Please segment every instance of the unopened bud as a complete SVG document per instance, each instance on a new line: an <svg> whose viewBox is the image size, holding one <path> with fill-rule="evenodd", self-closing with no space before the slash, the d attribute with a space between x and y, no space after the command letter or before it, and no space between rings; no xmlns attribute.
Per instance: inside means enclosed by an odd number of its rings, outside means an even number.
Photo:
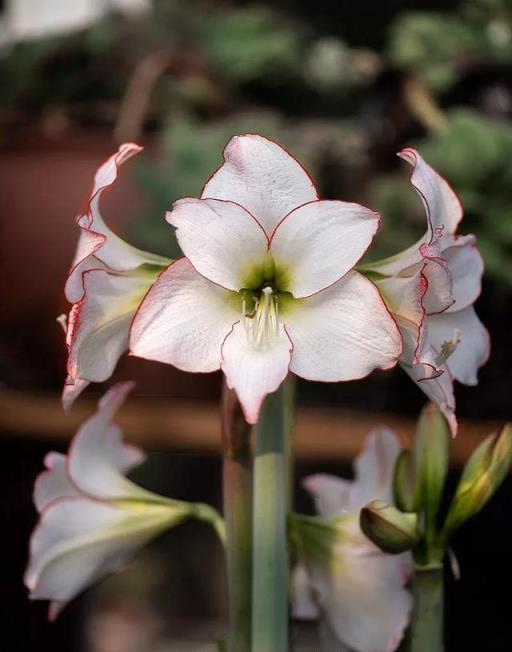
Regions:
<svg viewBox="0 0 512 652"><path fill-rule="evenodd" d="M512 426L508 424L497 433L486 438L473 453L466 465L460 479L445 522L444 529L445 537L450 534L466 521L480 511L489 500L504 480L510 468L512 460Z"/></svg>
<svg viewBox="0 0 512 652"><path fill-rule="evenodd" d="M406 512L412 512L416 511L415 506L415 471L411 451L403 450L397 459L395 466L393 480L393 492L394 500L399 510Z"/></svg>
<svg viewBox="0 0 512 652"><path fill-rule="evenodd" d="M425 515L425 529L433 533L436 528L436 521L443 492L449 463L449 452L450 430L445 418L435 404L429 404L421 412L416 429L412 449L412 456L415 478L414 501L414 511L423 511Z"/></svg>
<svg viewBox="0 0 512 652"><path fill-rule="evenodd" d="M388 503L376 500L371 502L361 510L360 519L361 528L365 535L383 551L392 554L398 554L414 548L420 540L421 536L418 525L418 516L414 513L404 513Z"/></svg>

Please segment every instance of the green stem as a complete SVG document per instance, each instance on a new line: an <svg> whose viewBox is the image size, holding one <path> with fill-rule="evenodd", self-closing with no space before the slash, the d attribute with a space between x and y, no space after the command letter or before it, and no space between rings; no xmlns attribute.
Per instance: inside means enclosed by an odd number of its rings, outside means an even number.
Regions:
<svg viewBox="0 0 512 652"><path fill-rule="evenodd" d="M226 547L229 617L229 630L226 643L226 652L250 652L251 646L252 558L252 463L250 445L250 426L245 422L235 393L224 382L222 393L223 490L224 496L224 514L226 526Z"/></svg>
<svg viewBox="0 0 512 652"><path fill-rule="evenodd" d="M416 567L413 583L413 593L414 603L409 635L409 652L443 652L444 648L443 638L444 618L444 592L443 569L439 564L431 567Z"/></svg>
<svg viewBox="0 0 512 652"><path fill-rule="evenodd" d="M288 555L286 525L289 496L288 462L289 406L293 394L285 384L277 392L267 397L261 409L259 421L256 427L256 452L254 464L253 503L253 631L252 652L286 652L288 648Z"/></svg>

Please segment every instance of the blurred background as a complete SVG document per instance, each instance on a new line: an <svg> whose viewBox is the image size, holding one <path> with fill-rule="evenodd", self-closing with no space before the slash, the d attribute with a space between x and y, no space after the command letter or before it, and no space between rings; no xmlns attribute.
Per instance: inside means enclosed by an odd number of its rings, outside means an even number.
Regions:
<svg viewBox="0 0 512 652"><path fill-rule="evenodd" d="M63 335L54 318L67 309L62 290L78 234L74 221L98 164L126 139L145 144L145 151L123 169L120 181L103 203L103 213L111 227L134 245L173 257L178 248L163 213L178 196L198 195L206 178L220 164L222 148L231 135L254 131L276 139L292 150L312 174L323 197L359 201L381 211L385 218L371 255L375 258L394 253L413 243L425 230L424 210L409 183L409 172L394 154L406 145L412 145L456 187L466 208L461 232L475 232L486 264L486 279L476 310L491 332L493 352L476 388L456 387L462 430L454 445L454 472L478 440L510 416L512 260L512 0L362 0L358 2L283 0L252 2L226 0L3 0L0 4L0 269L2 303L0 329L0 424L3 467L0 498L4 571L0 599L0 651L113 652L191 652L223 632L226 609L222 552L212 533L198 525L182 526L148 548L127 570L74 602L53 626L46 623L46 605L29 603L21 579L27 556L27 538L36 518L31 502L32 483L47 449L65 450L66 442L104 388L92 387L65 418L58 403L66 366ZM134 378L138 387L121 419L129 439L152 451L149 462L138 472L137 479L163 494L220 505L219 374L191 376L163 365L123 358L114 379ZM360 382L335 385L299 383L296 439L298 508L312 509L298 482L303 475L319 469L346 476L364 435L375 424L388 423L406 437L425 398L398 368ZM448 577L447 649L503 651L512 647L509 614L511 581L512 485L509 479L490 506L460 534L454 545L463 573L459 583Z"/></svg>

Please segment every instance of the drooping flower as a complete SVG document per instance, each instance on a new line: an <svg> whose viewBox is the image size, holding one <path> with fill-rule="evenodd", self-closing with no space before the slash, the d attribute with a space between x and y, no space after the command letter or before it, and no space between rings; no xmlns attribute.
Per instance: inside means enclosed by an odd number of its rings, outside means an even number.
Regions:
<svg viewBox="0 0 512 652"><path fill-rule="evenodd" d="M378 499L391 503L393 469L401 447L396 438L388 429L381 429L368 435L365 451L355 459L355 481L349 481L321 473L307 478L303 484L313 497L319 517L306 517L294 515L292 529L297 548L299 563L293 574L293 612L297 618L323 617L340 643L357 652L391 652L397 648L408 623L412 604L411 596L405 587L412 571L412 559L409 553L390 555L384 553L362 534L359 523L360 510L370 501Z"/></svg>
<svg viewBox="0 0 512 652"><path fill-rule="evenodd" d="M127 348L130 323L137 308L148 289L170 260L132 247L111 231L103 221L99 207L101 195L115 182L121 165L143 149L137 145L128 143L120 146L118 152L109 158L96 172L92 189L85 211L77 216L77 222L80 232L78 245L65 287L66 298L73 304L67 321L66 340L68 349L67 378L63 396L64 406L69 406L79 393L91 382L102 382L110 377L120 357Z"/></svg>
<svg viewBox="0 0 512 652"><path fill-rule="evenodd" d="M124 474L144 460L144 453L137 448L123 443L121 429L111 421L114 415L134 384L128 382L117 384L107 392L100 402L97 412L82 425L72 441L67 455L51 452L45 458L46 469L37 478L34 490L34 501L41 518L31 537L29 562L25 575L25 582L30 591L30 599L51 600L49 615L52 620L68 602L84 589L104 576L121 568L137 549L162 532L191 517L208 521L221 532L220 518L213 509L206 505L185 503L160 496L141 487L126 478Z"/></svg>
<svg viewBox="0 0 512 652"><path fill-rule="evenodd" d="M379 224L379 215L357 204L319 200L312 182L302 167L279 145L258 135L233 137L224 151L224 162L205 185L200 199L187 198L177 201L166 219L177 228L177 238L185 257L171 264L149 291L135 317L131 331L130 350L134 355L168 363L190 372L209 372L222 368L230 388L236 389L247 420L255 423L264 395L276 390L290 371L306 379L333 382L362 378L376 368L387 369L395 364L402 348L399 333L374 285L353 269L370 244Z"/></svg>
<svg viewBox="0 0 512 652"><path fill-rule="evenodd" d="M427 231L420 241L406 250L390 258L360 267L361 271L369 272L398 324L403 340L403 349L400 361L402 367L432 401L439 405L449 422L454 435L457 429L453 380L470 385L477 384L477 371L487 360L489 353L489 339L487 331L476 315L473 305L480 293L483 264L473 235L457 235L457 228L463 216L463 210L459 199L447 182L412 149L407 148L398 155L414 167L410 181L423 201L427 218Z"/></svg>

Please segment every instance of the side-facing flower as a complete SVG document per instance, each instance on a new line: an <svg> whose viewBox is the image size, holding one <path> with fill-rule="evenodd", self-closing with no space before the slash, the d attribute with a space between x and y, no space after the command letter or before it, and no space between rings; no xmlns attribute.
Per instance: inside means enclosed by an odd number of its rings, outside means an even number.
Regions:
<svg viewBox="0 0 512 652"><path fill-rule="evenodd" d="M185 503L160 496L144 489L126 478L124 474L144 460L144 453L137 448L123 443L121 429L112 422L112 418L132 387L133 383L120 383L108 391L100 402L97 412L85 422L74 437L67 455L51 452L45 458L46 469L37 477L34 490L34 502L41 517L30 541L30 559L25 575L25 582L30 591L31 599L51 600L49 618L54 619L66 603L91 584L123 566L138 548L165 530L191 517L208 521L221 533L220 518L212 508L206 505Z"/></svg>
<svg viewBox="0 0 512 652"><path fill-rule="evenodd" d="M413 167L411 182L423 202L427 218L427 231L420 241L406 250L388 259L362 266L361 271L369 272L398 324L404 344L400 361L403 368L432 401L437 403L447 418L455 435L457 427L453 386L453 379L468 385L477 384L477 369L486 362L489 354L489 336L476 314L473 305L480 293L483 264L473 235L457 235L457 228L463 216L463 209L459 199L446 180L427 164L415 150L408 148L398 154Z"/></svg>
<svg viewBox="0 0 512 652"><path fill-rule="evenodd" d="M410 554L389 555L382 552L361 531L359 523L360 510L370 501L377 499L392 502L392 478L395 463L400 451L399 443L392 431L381 429L368 436L365 450L355 461L355 481L349 481L320 473L306 478L304 485L313 497L319 517L292 516L292 535L295 539L299 563L293 574L294 614L298 617L312 617L316 608L341 643L358 652L391 652L397 648L408 623L412 604L411 597L405 586L412 571L412 562Z"/></svg>
<svg viewBox="0 0 512 652"><path fill-rule="evenodd" d="M256 135L234 137L224 150L224 162L205 185L201 199L187 198L177 201L166 219L177 228L177 238L185 257L171 264L149 291L135 318L131 333L130 348L133 355L165 362L190 372L209 372L222 368L230 388L235 388L248 421L255 423L263 397L277 389L289 371L311 380L334 382L361 378L376 368L387 369L395 364L402 348L399 334L373 283L352 269L369 246L379 225L379 215L352 202L320 201L311 180L301 166L280 145Z"/></svg>
<svg viewBox="0 0 512 652"><path fill-rule="evenodd" d="M80 232L78 245L65 287L66 298L73 304L67 321L66 340L68 349L67 378L63 396L64 405L68 407L76 397L91 381L102 382L110 377L118 360L128 346L129 327L135 312L143 297L158 275L170 261L164 258L132 247L111 231L102 219L99 206L101 196L116 180L120 166L141 150L139 146L129 143L120 146L119 150L100 166L95 175L92 190L84 211L78 215L77 222Z"/></svg>

